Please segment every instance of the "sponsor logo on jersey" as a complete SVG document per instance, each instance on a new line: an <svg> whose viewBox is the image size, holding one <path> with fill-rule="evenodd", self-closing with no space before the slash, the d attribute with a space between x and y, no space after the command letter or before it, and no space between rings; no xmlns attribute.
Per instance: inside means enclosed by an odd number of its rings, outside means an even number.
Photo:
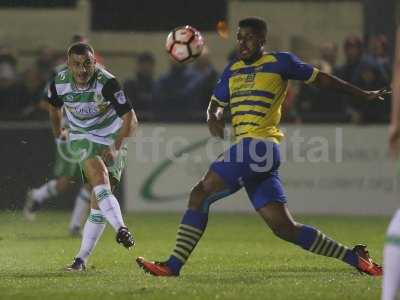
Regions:
<svg viewBox="0 0 400 300"><path fill-rule="evenodd" d="M75 107L75 112L80 115L89 117L97 115L99 113L99 109L97 105L94 103L84 103Z"/></svg>
<svg viewBox="0 0 400 300"><path fill-rule="evenodd" d="M125 104L126 102L127 101L124 93L123 90L121 90L115 93L114 94L114 95L117 100L119 104Z"/></svg>

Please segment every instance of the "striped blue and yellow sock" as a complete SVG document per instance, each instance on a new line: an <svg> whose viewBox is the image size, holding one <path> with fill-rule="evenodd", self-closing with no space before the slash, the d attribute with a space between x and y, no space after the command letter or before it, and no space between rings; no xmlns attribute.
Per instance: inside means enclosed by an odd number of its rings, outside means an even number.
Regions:
<svg viewBox="0 0 400 300"><path fill-rule="evenodd" d="M336 258L341 260L355 267L357 266L358 262L358 258L356 253L347 247L328 237L324 234L318 230L310 226L302 225L300 233L296 244L304 249L319 255Z"/></svg>
<svg viewBox="0 0 400 300"><path fill-rule="evenodd" d="M208 219L208 213L187 209L178 228L176 243L176 245L170 257L166 263L171 269L174 274L179 274L180 270L185 263L196 246L206 228Z"/></svg>

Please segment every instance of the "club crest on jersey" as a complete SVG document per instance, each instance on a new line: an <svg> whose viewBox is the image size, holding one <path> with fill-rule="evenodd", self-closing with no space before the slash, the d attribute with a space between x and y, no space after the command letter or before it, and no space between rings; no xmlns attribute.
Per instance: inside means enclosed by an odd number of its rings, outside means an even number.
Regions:
<svg viewBox="0 0 400 300"><path fill-rule="evenodd" d="M245 80L245 82L253 82L255 78L256 74L254 73L250 73L252 74L248 74Z"/></svg>
<svg viewBox="0 0 400 300"><path fill-rule="evenodd" d="M99 93L95 93L94 96L94 100L99 106L103 101L104 97L100 94Z"/></svg>
<svg viewBox="0 0 400 300"><path fill-rule="evenodd" d="M127 101L124 93L123 90L121 90L115 93L114 94L114 95L117 100L119 104L125 104L126 102Z"/></svg>

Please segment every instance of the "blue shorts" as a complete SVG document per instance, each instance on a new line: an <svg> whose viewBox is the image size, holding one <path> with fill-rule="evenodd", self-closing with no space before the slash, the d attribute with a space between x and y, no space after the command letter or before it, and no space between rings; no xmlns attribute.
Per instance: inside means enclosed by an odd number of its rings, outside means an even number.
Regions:
<svg viewBox="0 0 400 300"><path fill-rule="evenodd" d="M232 146L222 154L211 164L210 169L219 175L225 183L228 188L230 193L233 193L244 187L254 208L257 210L272 202L286 203L286 197L283 186L279 177L278 171L280 164L280 158L279 145L273 142L269 141L250 138L244 138Z"/></svg>

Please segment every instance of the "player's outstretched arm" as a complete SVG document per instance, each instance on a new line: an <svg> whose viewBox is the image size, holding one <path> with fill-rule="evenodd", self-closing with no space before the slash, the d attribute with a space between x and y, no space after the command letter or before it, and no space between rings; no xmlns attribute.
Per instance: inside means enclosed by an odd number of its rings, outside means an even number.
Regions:
<svg viewBox="0 0 400 300"><path fill-rule="evenodd" d="M225 128L224 118L223 114L224 108L221 106L215 101L211 100L208 107L207 112L207 124L211 135L217 137L224 138L224 126Z"/></svg>
<svg viewBox="0 0 400 300"><path fill-rule="evenodd" d="M366 91L359 88L343 80L342 80L335 76L319 71L316 77L314 82L312 84L319 88L326 89L334 90L345 93L352 96L369 100L384 100L384 97L391 94L390 90L384 89L373 91Z"/></svg>

